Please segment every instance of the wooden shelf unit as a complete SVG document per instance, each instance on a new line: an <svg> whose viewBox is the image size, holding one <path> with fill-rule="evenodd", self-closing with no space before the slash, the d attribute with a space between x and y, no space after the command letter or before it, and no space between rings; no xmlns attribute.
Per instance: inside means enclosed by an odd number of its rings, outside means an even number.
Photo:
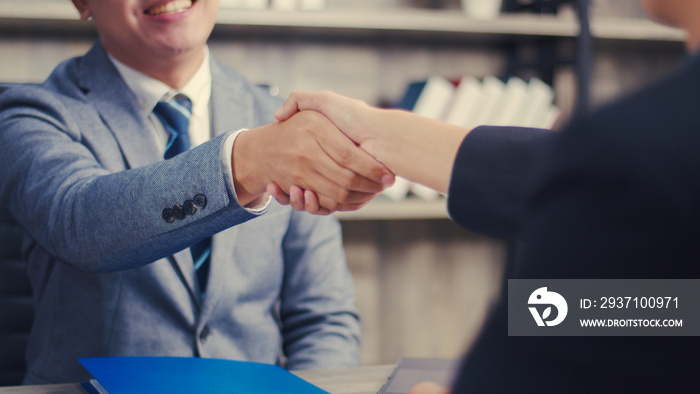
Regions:
<svg viewBox="0 0 700 394"><path fill-rule="evenodd" d="M341 30L428 33L448 33L460 36L478 35L574 37L579 33L574 14L565 11L558 16L541 16L529 14L506 14L495 20L489 21L469 19L459 10L432 10L408 8L384 8L365 10L357 8L335 9L319 12L253 11L221 8L217 26L224 27L279 29L298 28L317 30L319 34ZM29 0L18 1L0 0L0 24L7 28L27 26L28 21L33 28L44 26L69 28L81 25L76 12L71 3L67 1ZM594 38L609 40L664 41L681 42L684 37L681 31L657 24L645 19L600 17L591 21L591 30Z"/></svg>

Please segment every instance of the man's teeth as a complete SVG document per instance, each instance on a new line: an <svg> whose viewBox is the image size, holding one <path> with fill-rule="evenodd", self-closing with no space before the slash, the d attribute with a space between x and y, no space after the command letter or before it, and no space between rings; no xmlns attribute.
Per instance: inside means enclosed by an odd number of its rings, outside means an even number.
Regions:
<svg viewBox="0 0 700 394"><path fill-rule="evenodd" d="M147 10L147 14L152 16L156 16L161 14L174 13L183 11L191 7L193 3L192 0L175 0L168 3L157 6Z"/></svg>

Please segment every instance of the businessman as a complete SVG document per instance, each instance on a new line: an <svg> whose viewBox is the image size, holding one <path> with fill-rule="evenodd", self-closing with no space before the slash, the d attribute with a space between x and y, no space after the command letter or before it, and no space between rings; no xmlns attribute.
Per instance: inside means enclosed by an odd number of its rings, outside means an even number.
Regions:
<svg viewBox="0 0 700 394"><path fill-rule="evenodd" d="M341 367L357 365L360 334L351 278L345 264L338 223L331 218L301 214L270 200L265 191L267 183L301 184L322 194L323 204L333 210L360 207L393 180L393 175L357 147L322 116L308 111L282 123L273 121L272 113L281 103L208 55L206 43L219 9L217 0L72 0L83 20L93 19L100 38L86 55L61 63L43 85L14 88L0 96L0 199L25 231L23 250L32 286L36 316L27 350L27 384L84 381L89 378L76 359L95 356L197 356L276 363L291 369Z"/></svg>
<svg viewBox="0 0 700 394"><path fill-rule="evenodd" d="M697 203L700 199L700 118L695 110L700 99L700 2L693 0L644 0L644 6L655 20L683 29L687 35L686 43L690 56L680 70L657 83L583 117L577 117L560 133L518 128L481 127L466 130L401 111L381 110L329 93L296 92L277 115L281 120L301 109L319 111L395 173L447 193L450 217L465 228L517 241L521 246L514 266L508 268L511 279L700 279L700 210ZM667 336L555 337L521 337L508 335L508 300L506 287L465 360L451 390L455 393L697 393L700 379L695 371L700 347L696 338ZM291 188L287 197L279 187L270 186L276 197L300 210L316 211L319 206L312 191ZM443 388L429 383L415 387L411 394L448 392Z"/></svg>

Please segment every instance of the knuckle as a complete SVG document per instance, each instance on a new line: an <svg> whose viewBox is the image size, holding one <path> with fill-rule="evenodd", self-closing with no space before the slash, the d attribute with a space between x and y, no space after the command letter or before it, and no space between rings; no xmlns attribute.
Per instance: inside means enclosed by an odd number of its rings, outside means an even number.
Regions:
<svg viewBox="0 0 700 394"><path fill-rule="evenodd" d="M343 171L339 176L338 180L343 188L349 189L353 189L357 187L359 182L359 176L351 171Z"/></svg>
<svg viewBox="0 0 700 394"><path fill-rule="evenodd" d="M344 171L339 174L338 175L337 181L340 185L343 188L350 189L353 187L354 177L352 173L345 171Z"/></svg>
<svg viewBox="0 0 700 394"><path fill-rule="evenodd" d="M347 148L344 148L339 150L338 155L338 162L341 166L346 167L352 163L352 161L353 155L351 150Z"/></svg>
<svg viewBox="0 0 700 394"><path fill-rule="evenodd" d="M351 193L349 190L345 189L342 189L337 192L337 201L342 202L348 201L351 195Z"/></svg>
<svg viewBox="0 0 700 394"><path fill-rule="evenodd" d="M325 202L322 207L331 212L336 211L339 204L335 201L328 199Z"/></svg>

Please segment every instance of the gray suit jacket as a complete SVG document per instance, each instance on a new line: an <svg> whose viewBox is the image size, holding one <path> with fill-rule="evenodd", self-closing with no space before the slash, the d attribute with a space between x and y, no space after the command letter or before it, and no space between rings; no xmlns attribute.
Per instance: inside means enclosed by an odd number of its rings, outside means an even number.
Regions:
<svg viewBox="0 0 700 394"><path fill-rule="evenodd" d="M222 164L224 138L233 130L267 123L280 102L235 73L212 60L214 140L164 162L147 124L146 116L98 43L85 56L62 63L42 86L14 88L0 96L0 199L26 231L23 247L33 288L36 314L27 357L29 371L25 383L83 381L89 377L76 360L81 357L147 355L209 357L279 363L291 369L352 366L358 363L359 326L351 278L345 263L338 222L331 218L315 217L272 203L265 213L253 214L239 205L231 180ZM205 297L201 299L188 245L214 233L210 275ZM168 223L161 218L163 209L181 203L197 194L206 195L207 207L184 219Z"/></svg>

